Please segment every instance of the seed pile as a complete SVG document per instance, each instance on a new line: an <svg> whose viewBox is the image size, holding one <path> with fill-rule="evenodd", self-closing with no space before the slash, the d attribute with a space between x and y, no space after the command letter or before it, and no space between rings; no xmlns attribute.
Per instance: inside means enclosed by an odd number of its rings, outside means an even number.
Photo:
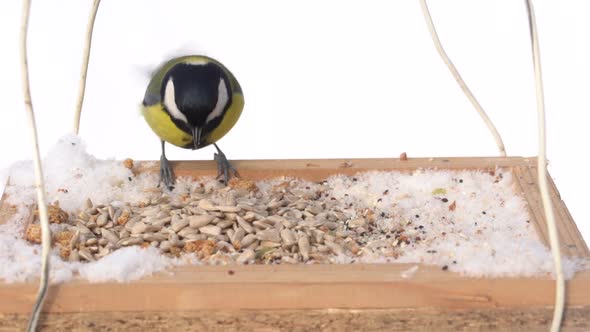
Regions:
<svg viewBox="0 0 590 332"><path fill-rule="evenodd" d="M350 204L346 204L331 196L325 183L314 184L297 180L277 182L260 191L252 181L236 180L228 188L208 187L201 184L182 194L170 196L156 191L149 201L134 205L118 202L108 205L94 205L89 198L84 209L70 219L54 237L54 241L60 251L60 256L70 261L95 261L120 248L135 245L144 247L151 246L159 249L161 253L177 257L184 253L194 253L200 260L213 264L237 263L241 264L264 263L330 263L336 257L344 255L354 257L377 252L382 256L398 258L401 248L420 239L420 231L405 232L402 224L399 229L386 231L377 227L374 211L370 209L358 210ZM40 234L34 223L27 230L27 234ZM26 237L29 241L38 243L38 239Z"/></svg>

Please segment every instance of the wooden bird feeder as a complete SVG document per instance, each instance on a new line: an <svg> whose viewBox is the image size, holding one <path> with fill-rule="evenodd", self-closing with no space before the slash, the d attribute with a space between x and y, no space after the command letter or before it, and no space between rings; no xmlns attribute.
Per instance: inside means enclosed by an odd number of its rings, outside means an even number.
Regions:
<svg viewBox="0 0 590 332"><path fill-rule="evenodd" d="M222 330L316 330L329 327L335 330L392 330L399 329L454 330L458 328L489 329L545 330L551 320L555 282L551 277L523 278L469 278L431 266L421 266L412 278L402 278L401 273L416 264L323 264L302 265L262 265L184 266L137 281L125 283L92 283L76 281L51 286L44 310L47 314L41 324L51 330L78 328L93 330L203 330L207 328ZM411 171L420 168L488 171L501 167L512 170L516 191L527 201L531 220L544 244L548 243L546 225L537 187L536 158L508 157L483 158L411 158L407 160L386 159L234 161L243 178L259 179L288 175L318 182L333 174L351 174L372 170ZM22 329L25 325L38 287L37 283L0 284L0 329ZM577 273L568 283L564 331L590 326L590 270ZM590 252L552 181L551 181L551 198L555 208L562 255L590 259ZM175 174L182 176L211 176L216 169L212 161L181 161L173 163ZM0 206L0 223L4 223L14 210L5 203ZM142 171L157 171L157 168L146 168Z"/></svg>

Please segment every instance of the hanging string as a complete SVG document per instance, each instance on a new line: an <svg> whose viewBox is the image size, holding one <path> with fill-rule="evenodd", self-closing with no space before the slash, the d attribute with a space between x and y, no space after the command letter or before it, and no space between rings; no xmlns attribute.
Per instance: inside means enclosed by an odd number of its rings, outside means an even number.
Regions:
<svg viewBox="0 0 590 332"><path fill-rule="evenodd" d="M426 0L420 0L420 2L423 14L434 44L439 54L453 76L462 90L478 113L495 139L500 155L505 156L507 155L505 149L503 141L498 131L489 117L466 84L456 68L446 53L440 41L427 5Z"/></svg>
<svg viewBox="0 0 590 332"><path fill-rule="evenodd" d="M554 213L549 193L547 174L546 153L546 134L545 113L543 84L540 60L540 54L535 15L533 5L531 0L525 0L528 17L534 69L538 120L538 156L537 165L539 188L543 205L548 231L551 249L553 257L556 273L556 290L554 312L551 328L552 332L559 331L562 321L565 302L565 282L560 253L560 247Z"/></svg>
<svg viewBox="0 0 590 332"><path fill-rule="evenodd" d="M87 25L86 40L83 57L83 61L81 71L79 85L79 90L76 108L74 123L74 130L75 134L79 135L79 130L81 115L85 94L87 74L89 62L91 47L94 24L97 12L100 4L100 0L94 0L90 13Z"/></svg>
<svg viewBox="0 0 590 332"><path fill-rule="evenodd" d="M42 258L40 284L36 300L28 323L27 330L31 332L36 330L39 318L47 293L49 281L50 252L51 246L51 235L49 225L45 194L45 188L41 162L36 124L30 90L27 50L27 37L31 0L24 0L20 34L21 68L22 81L25 107L33 146L33 158L35 178L35 183L41 229L42 253Z"/></svg>

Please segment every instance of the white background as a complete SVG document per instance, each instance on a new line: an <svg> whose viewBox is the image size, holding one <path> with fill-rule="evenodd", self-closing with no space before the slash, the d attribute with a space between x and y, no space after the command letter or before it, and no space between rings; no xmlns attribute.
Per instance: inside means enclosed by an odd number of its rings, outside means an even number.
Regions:
<svg viewBox="0 0 590 332"><path fill-rule="evenodd" d="M102 158L159 159L159 143L138 112L151 69L168 57L189 53L207 54L223 62L237 77L245 92L246 106L239 123L219 144L230 159L396 157L405 150L409 156L496 156L496 144L435 51L417 1L211 1L103 1L97 19L81 131L91 153ZM530 46L524 1L454 1L429 1L432 16L446 50L472 90L499 129L510 155L532 156L537 154L536 110ZM590 213L587 207L590 194L588 144L590 137L588 126L590 79L590 1L535 1L539 28L548 117L548 153L551 164L550 171L586 240L590 240ZM32 92L39 129L41 149L44 153L60 136L71 131L86 22L91 1L33 1L29 45ZM0 115L0 170L16 161L32 157L22 99L18 52L18 38L22 1L0 1ZM170 147L167 152L170 159L210 159L214 150L191 151Z"/></svg>

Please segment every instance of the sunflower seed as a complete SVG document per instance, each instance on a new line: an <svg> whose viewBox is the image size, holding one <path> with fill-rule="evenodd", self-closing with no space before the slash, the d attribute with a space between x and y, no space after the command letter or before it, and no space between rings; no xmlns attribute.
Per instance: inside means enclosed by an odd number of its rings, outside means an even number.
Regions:
<svg viewBox="0 0 590 332"><path fill-rule="evenodd" d="M257 249L274 248L280 247L281 245L280 243L272 241L261 241Z"/></svg>
<svg viewBox="0 0 590 332"><path fill-rule="evenodd" d="M221 227L219 228L224 229L233 225L234 223L234 221L230 220L221 220L220 222L216 223L216 226Z"/></svg>
<svg viewBox="0 0 590 332"><path fill-rule="evenodd" d="M147 233L142 235L143 239L144 240L149 242L158 241L163 241L168 239L168 236L164 235L166 234L158 233Z"/></svg>
<svg viewBox="0 0 590 332"><path fill-rule="evenodd" d="M233 246L229 243L224 241L218 241L216 245L217 249L226 249L226 251L231 252L235 252L235 250Z"/></svg>
<svg viewBox="0 0 590 332"><path fill-rule="evenodd" d="M211 223L215 218L214 216L210 215L200 215L196 216L192 216L188 218L190 226L190 227L195 228L199 228L207 225Z"/></svg>
<svg viewBox="0 0 590 332"><path fill-rule="evenodd" d="M109 218L108 214L103 213L98 216L96 220L96 225L99 227L103 227L108 222Z"/></svg>
<svg viewBox="0 0 590 332"><path fill-rule="evenodd" d="M85 226L81 224L79 224L78 223L77 228L80 233L81 234L88 235L93 234L91 230Z"/></svg>
<svg viewBox="0 0 590 332"><path fill-rule="evenodd" d="M130 235L129 231L126 229L124 229L119 232L119 238L123 239L124 238L128 238Z"/></svg>
<svg viewBox="0 0 590 332"><path fill-rule="evenodd" d="M127 221L124 226L127 231L131 232L131 231L137 222L138 221L134 218L132 218Z"/></svg>
<svg viewBox="0 0 590 332"><path fill-rule="evenodd" d="M281 262L289 264L297 264L298 262L299 261L289 256L282 256L281 258Z"/></svg>
<svg viewBox="0 0 590 332"><path fill-rule="evenodd" d="M72 262L78 262L80 259L80 257L77 250L73 249L75 250L71 250L70 254L68 258L69 261Z"/></svg>
<svg viewBox="0 0 590 332"><path fill-rule="evenodd" d="M327 228L331 230L336 230L334 229L338 228L339 224L335 222L329 221L325 222L324 224Z"/></svg>
<svg viewBox="0 0 590 332"><path fill-rule="evenodd" d="M199 201L198 206L200 208L207 211L219 211L218 207L214 205L213 204L210 200L204 199L203 199Z"/></svg>
<svg viewBox="0 0 590 332"><path fill-rule="evenodd" d="M122 239L117 242L117 246L128 246L141 244L143 241L143 239L141 238L129 237L131 238Z"/></svg>
<svg viewBox="0 0 590 332"><path fill-rule="evenodd" d="M142 222L137 222L131 229L131 234L140 234L145 232L147 228L147 226L146 224Z"/></svg>
<svg viewBox="0 0 590 332"><path fill-rule="evenodd" d="M99 249L98 247L98 252L95 256L97 257L95 258L101 258L105 256L106 256L112 252L111 249L105 248L100 247Z"/></svg>
<svg viewBox="0 0 590 332"><path fill-rule="evenodd" d="M264 230L256 233L257 238L262 241L268 241L277 242L277 243L281 241L281 238L278 230L276 229L266 229Z"/></svg>
<svg viewBox="0 0 590 332"><path fill-rule="evenodd" d="M240 242L240 247L242 248L247 247L257 241L257 237L253 234L247 234Z"/></svg>
<svg viewBox="0 0 590 332"><path fill-rule="evenodd" d="M355 228L362 227L366 226L366 220L363 218L358 218L348 222L348 227L353 229Z"/></svg>
<svg viewBox="0 0 590 332"><path fill-rule="evenodd" d="M69 242L69 246L68 244L70 250L74 248L78 241L80 237L80 229L77 229L74 233L72 237Z"/></svg>
<svg viewBox="0 0 590 332"><path fill-rule="evenodd" d="M221 233L221 228L217 226L213 225L209 225L199 228L199 231L204 234L213 236L220 235Z"/></svg>
<svg viewBox="0 0 590 332"><path fill-rule="evenodd" d="M254 228L247 222L242 218L239 216L237 216L237 221L239 225L240 226L248 233L254 233Z"/></svg>
<svg viewBox="0 0 590 332"><path fill-rule="evenodd" d="M164 227L157 225L147 225L145 231L144 229L144 233L157 232L158 232Z"/></svg>
<svg viewBox="0 0 590 332"><path fill-rule="evenodd" d="M282 229L284 230L280 231L280 235L282 239L285 246L290 246L296 243L297 241L294 234L291 230L287 229Z"/></svg>
<svg viewBox="0 0 590 332"><path fill-rule="evenodd" d="M178 232L178 235L184 237L185 237L190 234L196 234L200 231L197 229L189 227L185 227L185 228Z"/></svg>
<svg viewBox="0 0 590 332"><path fill-rule="evenodd" d="M256 240L254 242L249 245L245 248L243 249L250 249L254 250L259 246L259 242L260 241Z"/></svg>
<svg viewBox="0 0 590 332"><path fill-rule="evenodd" d="M324 240L324 232L320 231L322 230L312 229L311 231L313 238L314 242L317 243L322 244Z"/></svg>
<svg viewBox="0 0 590 332"><path fill-rule="evenodd" d="M326 253L330 252L330 248L325 245L317 245L316 247L318 252L322 253Z"/></svg>
<svg viewBox="0 0 590 332"><path fill-rule="evenodd" d="M235 213L225 213L224 216L225 219L228 220L236 221L237 219L237 214Z"/></svg>
<svg viewBox="0 0 590 332"><path fill-rule="evenodd" d="M224 234L220 234L220 235L215 236L215 240L220 241L222 241L229 242L230 240L228 236Z"/></svg>
<svg viewBox="0 0 590 332"><path fill-rule="evenodd" d="M341 246L336 243L332 242L325 242L325 245L333 252L338 255L343 254L343 250Z"/></svg>
<svg viewBox="0 0 590 332"><path fill-rule="evenodd" d="M160 250L162 250L164 252L168 252L173 246L171 242L167 241L162 241L159 246Z"/></svg>
<svg viewBox="0 0 590 332"><path fill-rule="evenodd" d="M148 208L146 208L142 211L140 215L144 217L155 216L160 212L160 210L159 206L152 206Z"/></svg>
<svg viewBox="0 0 590 332"><path fill-rule="evenodd" d="M241 208L234 206L221 205L216 207L218 211L228 213L237 213L241 211Z"/></svg>
<svg viewBox="0 0 590 332"><path fill-rule="evenodd" d="M90 218L90 217L87 213L83 212L80 212L78 215L78 219L83 220L85 222L87 222Z"/></svg>
<svg viewBox="0 0 590 332"><path fill-rule="evenodd" d="M159 226L163 227L170 223L172 218L173 217L165 217L154 221L152 224L155 226Z"/></svg>
<svg viewBox="0 0 590 332"><path fill-rule="evenodd" d="M302 256L304 261L305 261L309 260L310 246L309 240L308 240L307 236L300 236L298 240L298 242L299 250Z"/></svg>
<svg viewBox="0 0 590 332"><path fill-rule="evenodd" d="M178 232L189 225L189 220L187 219L182 219L175 221L174 218L171 222L171 228L174 232Z"/></svg>
<svg viewBox="0 0 590 332"><path fill-rule="evenodd" d="M267 209L277 209L284 206L288 204L289 203L286 201L272 201L267 204ZM287 204L285 204L286 202Z"/></svg>
<svg viewBox="0 0 590 332"><path fill-rule="evenodd" d="M94 256L87 249L83 248L81 248L78 252L79 256L85 260L90 262L95 260Z"/></svg>
<svg viewBox="0 0 590 332"><path fill-rule="evenodd" d="M205 240L207 239L207 235L203 234L199 234L193 233L195 234L189 234L184 238L185 242L190 242L198 240Z"/></svg>
<svg viewBox="0 0 590 332"><path fill-rule="evenodd" d="M241 242L244 237L246 233L244 229L243 228L239 228L230 238L232 245L236 248L240 248L241 246Z"/></svg>
<svg viewBox="0 0 590 332"><path fill-rule="evenodd" d="M273 226L259 220L256 220L252 222L252 225L256 226L262 229L272 228L271 227Z"/></svg>
<svg viewBox="0 0 590 332"><path fill-rule="evenodd" d="M313 205L309 206L304 210L314 215L317 215L325 211L320 207L322 206Z"/></svg>
<svg viewBox="0 0 590 332"><path fill-rule="evenodd" d="M248 211L243 217L243 219L249 222L253 222L251 221L258 219L257 216L257 214L251 211Z"/></svg>

